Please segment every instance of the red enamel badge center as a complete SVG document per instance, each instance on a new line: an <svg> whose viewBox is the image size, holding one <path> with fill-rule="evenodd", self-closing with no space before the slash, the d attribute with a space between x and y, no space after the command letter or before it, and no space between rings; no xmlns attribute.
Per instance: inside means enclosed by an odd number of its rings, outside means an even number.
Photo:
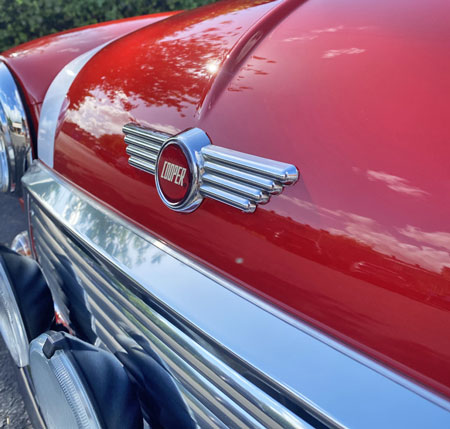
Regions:
<svg viewBox="0 0 450 429"><path fill-rule="evenodd" d="M192 178L188 160L181 147L176 144L170 144L164 148L160 154L157 170L159 184L161 192L168 201L175 204L182 202L189 192L190 190Z"/></svg>

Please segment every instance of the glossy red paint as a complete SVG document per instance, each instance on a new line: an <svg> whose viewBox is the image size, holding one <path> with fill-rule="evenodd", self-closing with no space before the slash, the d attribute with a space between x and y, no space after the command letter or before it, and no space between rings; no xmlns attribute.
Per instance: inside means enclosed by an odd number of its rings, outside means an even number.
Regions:
<svg viewBox="0 0 450 429"><path fill-rule="evenodd" d="M438 391L450 397L450 342L447 335L450 322L450 190L448 105L450 57L450 5L446 0L416 1L313 0L305 2L229 1L180 15L144 29L110 45L93 58L76 79L68 95L70 102L55 147L55 170L147 230L273 303ZM208 199L195 212L187 215L171 211L158 198L154 177L128 165L121 127L129 121L173 134L194 126L206 131L214 144L297 165L302 174L299 182L250 215Z"/></svg>
<svg viewBox="0 0 450 429"><path fill-rule="evenodd" d="M170 12L125 19L92 25L47 36L25 43L0 54L0 61L4 61L10 68L21 86L26 89L25 95L27 104L31 109L32 119L36 129L40 111L40 107L49 86L60 70L69 62L80 55L104 43L132 32L173 15L179 12Z"/></svg>

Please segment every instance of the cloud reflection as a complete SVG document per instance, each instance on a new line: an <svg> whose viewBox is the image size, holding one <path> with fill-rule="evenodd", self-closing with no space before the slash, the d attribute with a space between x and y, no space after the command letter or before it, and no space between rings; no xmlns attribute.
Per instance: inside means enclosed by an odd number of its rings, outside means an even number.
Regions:
<svg viewBox="0 0 450 429"><path fill-rule="evenodd" d="M342 210L333 210L296 198L289 198L283 194L278 197L303 209L317 214L326 219L326 231L335 236L345 236L371 248L375 251L408 264L421 267L434 272L439 273L450 267L450 233L442 232L426 232L417 227L410 225L396 228L390 231L374 219ZM407 238L413 239L417 243L412 243Z"/></svg>
<svg viewBox="0 0 450 429"><path fill-rule="evenodd" d="M418 197L422 197L427 195L429 193L417 187L410 185L408 180L400 177L383 172L379 171L368 170L367 173L369 180L374 181L378 181L382 182L386 184L388 188L394 191L408 195Z"/></svg>
<svg viewBox="0 0 450 429"><path fill-rule="evenodd" d="M323 55L322 58L329 59L339 56L344 55L352 55L364 53L367 50L354 47L353 48L339 49L334 49L326 51Z"/></svg>
<svg viewBox="0 0 450 429"><path fill-rule="evenodd" d="M91 91L90 94L85 96L81 102L77 110L73 109L67 111L66 121L70 121L93 136L98 139L104 135L113 134L121 134L122 124L130 122L131 116L123 107L124 102L129 102L126 95L121 91L117 91L114 97L109 97L97 88ZM105 117L110 119L105 121Z"/></svg>

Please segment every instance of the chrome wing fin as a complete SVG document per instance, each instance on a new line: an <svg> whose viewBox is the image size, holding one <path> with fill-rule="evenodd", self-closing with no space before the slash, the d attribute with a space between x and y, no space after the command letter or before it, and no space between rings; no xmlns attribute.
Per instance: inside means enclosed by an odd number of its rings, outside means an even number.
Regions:
<svg viewBox="0 0 450 429"><path fill-rule="evenodd" d="M245 212L253 212L258 204L263 204L269 201L271 195L280 193L285 186L295 183L298 179L298 171L295 166L212 145L202 147L201 153L203 161L200 190L201 194L237 208Z"/></svg>
<svg viewBox="0 0 450 429"><path fill-rule="evenodd" d="M165 141L171 137L168 135L151 130L139 127L133 124L128 124L123 127L123 130L125 136L124 140L127 145L126 152L129 156L129 164L137 168L152 174L155 175L156 165L156 161L160 150Z"/></svg>

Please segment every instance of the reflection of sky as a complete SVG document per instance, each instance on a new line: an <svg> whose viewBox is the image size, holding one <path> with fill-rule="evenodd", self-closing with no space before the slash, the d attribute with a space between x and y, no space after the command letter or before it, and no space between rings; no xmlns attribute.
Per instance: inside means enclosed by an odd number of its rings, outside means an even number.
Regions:
<svg viewBox="0 0 450 429"><path fill-rule="evenodd" d="M308 32L303 33L296 36L285 38L281 41L286 42L306 42L314 40L328 33L335 33L343 31L353 31L357 30L362 31L371 29L372 28L367 26L357 27L348 27L348 28L343 25L336 25L338 26L319 29L315 29ZM361 54L367 51L365 48L352 47L331 49L326 50L322 54L322 58L326 59L330 59L338 57L344 55L352 55Z"/></svg>
<svg viewBox="0 0 450 429"><path fill-rule="evenodd" d="M438 231L434 232L427 232L418 227L408 224L389 231L382 225L374 219L338 209L330 209L296 198L281 195L277 197L284 201L288 214L301 209L300 215L302 219L309 218L312 225L316 225L319 218L323 228L333 235L349 237L361 243L368 245L377 251L388 256L394 256L400 260L413 265L418 265L429 270L440 273L444 267L450 267L450 233ZM294 208L288 206L294 204Z"/></svg>
<svg viewBox="0 0 450 429"><path fill-rule="evenodd" d="M326 59L329 59L343 55L352 55L364 53L367 50L354 47L350 48L338 49L332 49L325 52L322 57Z"/></svg>
<svg viewBox="0 0 450 429"><path fill-rule="evenodd" d="M22 118L21 111L16 107L21 105L21 101L20 96L17 90L14 90L13 94L7 93L2 89L0 89L0 101L4 109L6 116L10 118L14 122L21 122ZM13 110L10 106L14 106Z"/></svg>
<svg viewBox="0 0 450 429"><path fill-rule="evenodd" d="M400 177L383 172L368 170L367 173L367 177L372 181L379 181L387 185L388 188L394 191L405 194L411 196L420 197L428 195L429 193L417 187L411 185L408 180Z"/></svg>
<svg viewBox="0 0 450 429"><path fill-rule="evenodd" d="M72 109L67 112L66 120L75 124L80 128L97 138L99 138L104 135L113 134L122 134L122 124L130 122L131 116L123 106L123 102L131 102L123 91L117 91L113 98L109 97L98 87L90 91L88 96L84 98L77 109ZM108 117L108 121L104 120Z"/></svg>

